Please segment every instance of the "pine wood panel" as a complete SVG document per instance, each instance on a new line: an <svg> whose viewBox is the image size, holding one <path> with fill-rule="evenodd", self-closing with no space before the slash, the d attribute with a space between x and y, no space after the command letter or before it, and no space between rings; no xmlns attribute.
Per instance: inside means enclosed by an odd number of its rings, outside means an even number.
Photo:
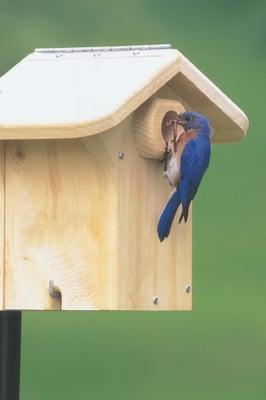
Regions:
<svg viewBox="0 0 266 400"><path fill-rule="evenodd" d="M106 302L98 300L98 286L101 286L101 278L98 274L97 265L102 264L104 269L112 268L112 259L111 254L116 244L116 236L112 224L107 224L108 219L115 220L115 198L113 198L113 180L109 173L108 150L105 159L101 156L102 146L98 153L99 141L98 138L88 150L79 140L59 141L21 141L9 142L7 146L6 237L6 309L44 309L57 308L55 301L50 298L48 291L50 279L62 294L62 309L97 309L100 303L103 308L111 308L113 300L113 292L110 288L114 279L105 282L105 289L109 294L104 297Z"/></svg>
<svg viewBox="0 0 266 400"><path fill-rule="evenodd" d="M57 56L53 54L32 53L18 64L0 79L0 138L14 139L59 138L69 138L87 136L107 130L118 124L173 77L179 70L178 58L179 54L175 49L167 50L145 50L136 55L132 51L112 52L106 52L99 57L91 53L79 53Z"/></svg>
<svg viewBox="0 0 266 400"><path fill-rule="evenodd" d="M162 174L162 165L154 160L148 160L139 156L133 141L131 122L128 118L128 129L123 129L122 144L121 148L125 153L125 158L121 161L119 169L119 193L118 197L119 225L118 231L119 239L119 295L118 309L129 310L184 310L191 309L191 294L185 292L185 286L191 284L191 254L192 250L191 235L191 219L187 225L174 223L170 237L160 244L156 231L157 221L162 209L170 194L170 188ZM154 298L158 298L158 304L153 303Z"/></svg>

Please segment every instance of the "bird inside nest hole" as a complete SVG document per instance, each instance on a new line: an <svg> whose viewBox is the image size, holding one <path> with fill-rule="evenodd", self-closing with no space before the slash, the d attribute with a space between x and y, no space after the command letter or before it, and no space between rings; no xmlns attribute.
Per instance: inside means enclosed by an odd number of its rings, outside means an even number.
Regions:
<svg viewBox="0 0 266 400"><path fill-rule="evenodd" d="M184 128L178 124L177 125L177 120L178 114L174 111L170 111L165 114L165 115L162 122L162 134L165 144L164 154L163 158L160 162L164 162L164 173L166 173L167 167L167 163L169 156L173 153L171 152L176 152L177 145L180 135L184 132Z"/></svg>

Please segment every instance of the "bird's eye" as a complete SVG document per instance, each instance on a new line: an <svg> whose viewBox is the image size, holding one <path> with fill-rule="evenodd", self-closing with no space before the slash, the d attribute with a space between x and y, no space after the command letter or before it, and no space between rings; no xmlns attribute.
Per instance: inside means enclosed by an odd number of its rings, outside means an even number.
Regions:
<svg viewBox="0 0 266 400"><path fill-rule="evenodd" d="M187 116L189 115L185 116L185 120L188 121L192 120L191 119L191 116Z"/></svg>

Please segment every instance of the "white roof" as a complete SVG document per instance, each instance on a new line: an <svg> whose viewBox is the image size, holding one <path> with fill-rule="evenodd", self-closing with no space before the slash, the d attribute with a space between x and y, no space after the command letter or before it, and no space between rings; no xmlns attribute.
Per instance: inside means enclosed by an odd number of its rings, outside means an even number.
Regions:
<svg viewBox="0 0 266 400"><path fill-rule="evenodd" d="M0 139L66 138L86 136L104 131L118 124L153 94L168 82L181 98L191 107L208 115L215 130L217 141L232 141L242 138L247 130L248 120L244 113L178 51L167 46L153 46L148 49L144 47L99 49L91 48L61 49L40 49L29 55L13 68L0 78Z"/></svg>

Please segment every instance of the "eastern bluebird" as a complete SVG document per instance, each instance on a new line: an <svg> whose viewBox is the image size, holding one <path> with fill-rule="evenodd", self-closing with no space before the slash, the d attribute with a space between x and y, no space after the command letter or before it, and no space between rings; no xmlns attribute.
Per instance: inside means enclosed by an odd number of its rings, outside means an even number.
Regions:
<svg viewBox="0 0 266 400"><path fill-rule="evenodd" d="M183 220L187 222L190 203L196 194L202 178L209 164L210 158L210 139L211 131L209 123L206 117L198 113L186 111L179 115L176 121L177 124L182 126L184 130L177 140L173 140L172 156L169 162L166 174L169 182L175 189L162 212L158 223L157 230L160 241L168 237L175 214L180 204L182 204L182 210L179 223Z"/></svg>

